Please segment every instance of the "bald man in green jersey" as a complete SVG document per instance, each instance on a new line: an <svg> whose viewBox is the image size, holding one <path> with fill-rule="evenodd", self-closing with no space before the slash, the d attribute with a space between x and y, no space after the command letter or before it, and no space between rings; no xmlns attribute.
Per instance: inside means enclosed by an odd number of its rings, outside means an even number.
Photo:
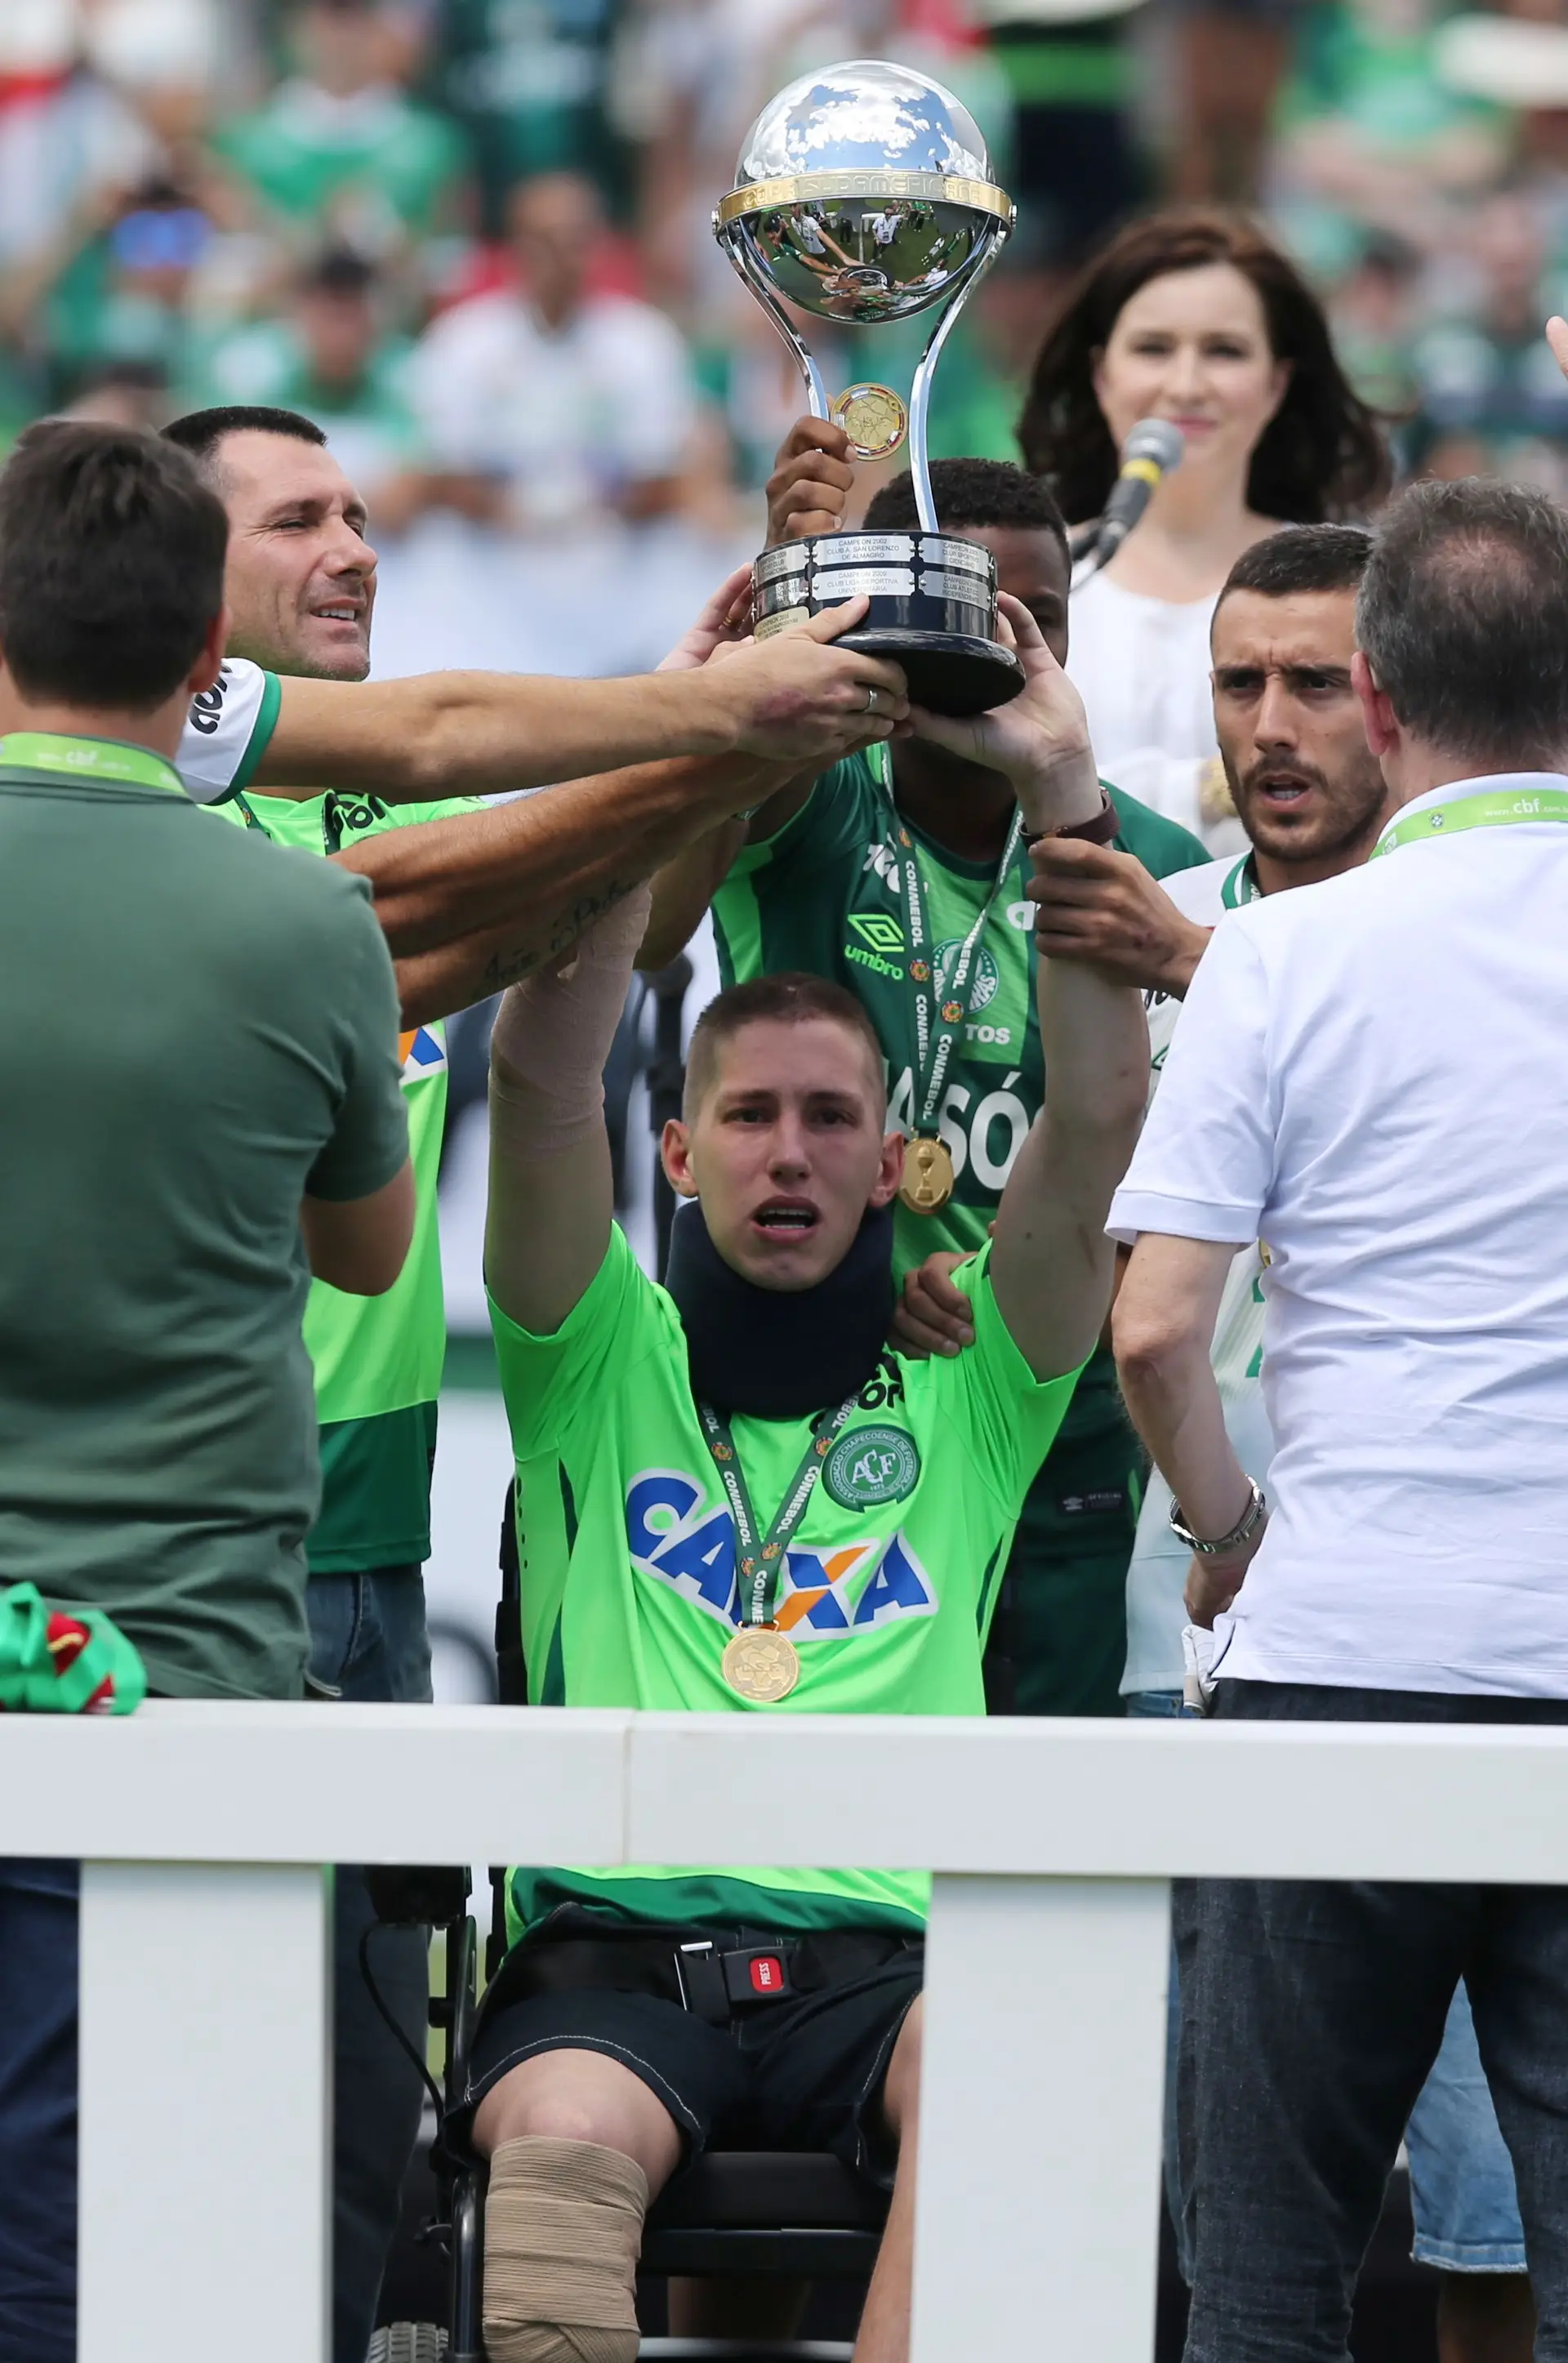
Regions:
<svg viewBox="0 0 1568 2363"><path fill-rule="evenodd" d="M710 899L723 982L798 968L834 977L856 994L871 1017L889 1065L890 1120L910 1134L933 1133L953 1160L952 1197L932 1211L898 1205L894 1254L901 1278L936 1253L971 1253L983 1245L1014 1159L1045 1094L1045 1072L1031 1005L1034 948L1015 788L955 732L939 743L905 736L790 784L742 824L726 824L661 876L640 965L654 969L672 958ZM1144 1457L1121 1404L1110 1352L1095 1355L1023 1512L993 1630L988 1672L992 1711L1117 1715L1126 1652L1125 1583L1140 1509ZM1066 660L1068 564L1061 514L1044 484L999 461L938 460L933 484L944 528L991 549L1001 585L1029 606L1058 661ZM811 420L787 443L773 493L773 539L833 521L852 472L817 442L840 431ZM973 930L978 926L961 1020L934 1104L927 1107L937 1039L920 1062L911 890L921 898L918 935L935 948L932 990L939 1000ZM1113 787L1111 843L1158 878L1208 862L1198 838ZM908 475L883 487L866 514L868 531L916 526ZM906 1327L895 1340L911 1348L926 1341ZM815 504L809 526L786 511Z"/></svg>

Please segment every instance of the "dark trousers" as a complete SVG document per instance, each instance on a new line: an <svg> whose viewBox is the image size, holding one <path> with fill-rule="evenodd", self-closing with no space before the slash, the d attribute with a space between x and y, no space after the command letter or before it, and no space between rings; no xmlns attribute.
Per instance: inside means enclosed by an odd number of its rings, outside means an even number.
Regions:
<svg viewBox="0 0 1568 2363"><path fill-rule="evenodd" d="M0 2363L75 2363L76 2343L78 1870L74 1862L0 1858Z"/></svg>
<svg viewBox="0 0 1568 2363"><path fill-rule="evenodd" d="M418 2074L375 2008L360 1969L360 1942L367 1930L369 1964L383 2000L407 2038L422 2054L427 2036L427 1935L423 1929L378 1926L361 1866L346 1865L336 1869L334 1924L334 2094L333 2363L362 2363L374 2324L386 2259L398 2226L402 2181L416 2147L424 2094ZM314 1693L359 1702L429 1702L430 1659L421 1570L411 1567L313 1576L306 1591L312 1638L310 1684Z"/></svg>
<svg viewBox="0 0 1568 2363"><path fill-rule="evenodd" d="M1195 2269L1187 2363L1345 2363L1353 2292L1409 2113L1436 2057L1457 1981L1467 1980L1482 2058L1514 2165L1540 2322L1537 2363L1568 2363L1568 1889L1233 1880L1178 1884L1175 1905L1182 2002L1178 2116L1187 2235ZM1568 1723L1568 1702L1456 1697L1229 1681L1220 1685L1219 1713L1254 1719L1550 1724Z"/></svg>

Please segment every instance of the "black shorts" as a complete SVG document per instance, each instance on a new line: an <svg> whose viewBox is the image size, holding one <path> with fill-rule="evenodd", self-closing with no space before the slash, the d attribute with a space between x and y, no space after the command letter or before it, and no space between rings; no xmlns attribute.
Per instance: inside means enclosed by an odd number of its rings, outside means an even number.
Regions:
<svg viewBox="0 0 1568 2363"><path fill-rule="evenodd" d="M614 1939L603 1939L607 1980L514 1998L532 1947L552 1938L545 1932L513 1949L486 2000L477 2032L465 2101L447 2118L448 2139L465 2145L475 2110L492 2085L525 2059L553 2049L589 2049L617 2059L649 2087L682 2130L689 2157L707 2148L832 2152L883 2188L891 2186L898 2154L877 2105L900 2029L923 1982L923 1945L913 1940L865 1973L746 2009L726 2025L716 2025L656 1991L626 1991L618 1971ZM671 1952L683 1941L710 1938L724 1948L767 1944L765 1932L705 1927L668 1929ZM580 1941L593 1928L593 1915L566 1907L544 1929Z"/></svg>

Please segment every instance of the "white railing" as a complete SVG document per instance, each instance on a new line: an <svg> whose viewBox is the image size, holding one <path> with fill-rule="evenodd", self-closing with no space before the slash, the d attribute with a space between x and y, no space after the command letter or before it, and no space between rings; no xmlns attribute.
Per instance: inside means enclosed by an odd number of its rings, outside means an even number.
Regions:
<svg viewBox="0 0 1568 2363"><path fill-rule="evenodd" d="M124 1722L0 1718L0 1853L83 1858L81 2363L321 2363L327 2351L327 1924L324 1861L767 1862L933 1868L915 2283L915 2363L1054 2354L1092 2363L1147 2363L1153 2348L1169 1878L1257 1875L1568 1883L1568 1730L664 1715L546 1710L151 1704Z"/></svg>

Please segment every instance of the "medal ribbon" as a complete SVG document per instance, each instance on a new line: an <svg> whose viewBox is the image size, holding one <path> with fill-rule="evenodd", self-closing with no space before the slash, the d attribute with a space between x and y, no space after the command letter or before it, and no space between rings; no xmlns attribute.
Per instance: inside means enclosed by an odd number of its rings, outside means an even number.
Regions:
<svg viewBox="0 0 1568 2363"><path fill-rule="evenodd" d="M985 929L1015 861L1023 829L1022 812L1016 812L991 887L960 949L945 984L940 1008L936 1003L935 947L932 942L916 844L889 796L889 807L903 874L911 955L906 971L908 1002L912 1010L918 1108L915 1125L916 1137L938 1137L937 1115L953 1049L969 1015L978 949ZM924 979L915 974L918 966L925 968Z"/></svg>
<svg viewBox="0 0 1568 2363"><path fill-rule="evenodd" d="M1376 859L1405 844L1478 828L1513 825L1568 822L1568 790L1544 788L1522 794L1497 792L1465 797L1396 819L1379 838L1369 859Z"/></svg>
<svg viewBox="0 0 1568 2363"><path fill-rule="evenodd" d="M858 1403L858 1388L835 1409L823 1412L814 1424L811 1440L775 1516L759 1544L757 1523L730 1427L718 1412L701 1400L695 1404L708 1445L726 1493L736 1533L743 1629L770 1625L788 1546L801 1524L829 1450Z"/></svg>

